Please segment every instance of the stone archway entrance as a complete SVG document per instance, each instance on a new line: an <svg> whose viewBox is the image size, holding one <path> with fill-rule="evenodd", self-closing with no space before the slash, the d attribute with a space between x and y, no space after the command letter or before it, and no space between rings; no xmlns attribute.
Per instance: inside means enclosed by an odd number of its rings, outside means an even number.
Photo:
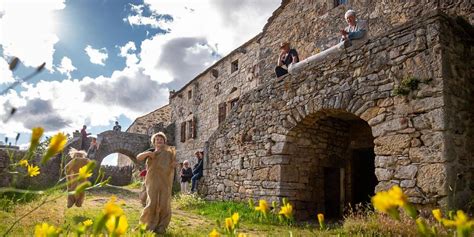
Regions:
<svg viewBox="0 0 474 237"><path fill-rule="evenodd" d="M341 218L344 210L348 204L354 205L361 202L368 202L373 194L377 181L375 174L374 158L375 159L373 138L370 126L363 120L353 114L340 110L322 110L316 113L309 115L288 132L285 150L289 158L289 165L281 170L281 187L297 187L298 191L294 201L302 219L313 216L317 213L323 213L329 218Z"/></svg>

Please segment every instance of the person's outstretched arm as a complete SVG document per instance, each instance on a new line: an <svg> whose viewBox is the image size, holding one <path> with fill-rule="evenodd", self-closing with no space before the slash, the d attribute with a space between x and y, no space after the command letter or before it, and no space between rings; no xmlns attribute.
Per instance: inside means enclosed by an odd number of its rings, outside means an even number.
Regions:
<svg viewBox="0 0 474 237"><path fill-rule="evenodd" d="M150 151L147 151L143 152L137 155L137 159L138 161L142 161L146 159L147 158L151 158L153 154L154 153Z"/></svg>

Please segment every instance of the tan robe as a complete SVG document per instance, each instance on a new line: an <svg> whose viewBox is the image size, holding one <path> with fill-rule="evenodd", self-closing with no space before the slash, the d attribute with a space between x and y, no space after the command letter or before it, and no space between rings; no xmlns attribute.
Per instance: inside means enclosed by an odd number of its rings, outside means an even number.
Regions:
<svg viewBox="0 0 474 237"><path fill-rule="evenodd" d="M82 181L78 181L70 183L70 181L74 180L78 175L79 171L80 168L86 165L90 162L90 160L86 158L78 158L76 157L71 160L65 167L66 177L68 183L67 188L68 192L74 191L79 184L83 182ZM80 193L82 194L78 194L68 195L68 200L67 207L69 208L73 206L74 204L78 207L81 207L84 200L85 194L85 192Z"/></svg>
<svg viewBox="0 0 474 237"><path fill-rule="evenodd" d="M171 218L171 198L173 181L176 162L176 152L174 147L162 145L158 152L155 152L154 157L148 158L146 162L147 166L147 174L145 179L145 183L147 194L147 202L140 218L140 222L147 225L147 229L160 233L164 233L170 222Z"/></svg>

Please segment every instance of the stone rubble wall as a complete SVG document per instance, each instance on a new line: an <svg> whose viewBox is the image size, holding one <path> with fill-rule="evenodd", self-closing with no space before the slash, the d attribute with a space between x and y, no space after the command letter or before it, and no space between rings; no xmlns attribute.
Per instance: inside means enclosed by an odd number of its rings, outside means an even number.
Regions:
<svg viewBox="0 0 474 237"><path fill-rule="evenodd" d="M124 186L129 184L132 182L132 178L133 166L127 166L121 167L115 166L111 166L105 165L107 166L101 166L102 169L104 169L104 175L105 179L111 177L111 179L109 182L109 184L117 186Z"/></svg>
<svg viewBox="0 0 474 237"><path fill-rule="evenodd" d="M223 102L227 103L227 115L230 111L230 101L251 90L258 85L257 77L259 69L255 67L258 56L258 43L253 40L240 51L232 53L226 58L211 68L218 71L218 77L214 78L209 71L200 76L198 80L186 86L170 98L170 104L172 108L172 120L175 125L175 142L177 150L177 159L182 162L187 159L195 163L194 153L199 150L204 150L205 142L218 127L218 105ZM185 142L181 142L181 123L192 119L196 118L197 134L196 138L187 138ZM239 69L235 72L231 72L230 64L235 60L238 60ZM192 97L188 99L188 91L192 90Z"/></svg>
<svg viewBox="0 0 474 237"><path fill-rule="evenodd" d="M440 40L441 29L449 30L449 25L454 23L446 16L435 12L413 20L376 37L348 49L346 53L339 58L328 59L325 63L308 68L305 72L296 77L288 76L278 79L273 78L253 91L242 96L239 104L227 119L209 139L209 155L206 160L205 172L200 191L204 193L207 199L216 200L244 200L248 198L262 198L273 200L287 196L293 201L306 201L305 197L299 195L298 187L277 185L265 186L264 183L274 179L281 183L286 179L282 175L294 177L301 175L298 166L291 166L283 173L278 166L289 163L293 156L287 148L292 139L296 139L293 129L307 117L322 110L341 111L350 113L364 120L370 125L374 139L375 163L375 173L379 182L375 191L384 190L394 184L400 185L409 196L412 202L420 204L446 204L448 195L448 166L440 164L438 169L431 168L429 164L446 161L449 148L444 142L450 134L439 128L446 126L445 116L446 100L443 96L444 84L441 50L446 42ZM393 91L403 80L410 77L420 80L419 88L404 96L396 96ZM458 88L468 83L465 80L459 81ZM472 164L472 151L469 160ZM467 191L472 195L472 188ZM267 170L260 175L263 169Z"/></svg>
<svg viewBox="0 0 474 237"><path fill-rule="evenodd" d="M392 1L368 0L352 0L347 4L334 7L334 0L304 0L292 1L284 0L281 7L276 12L264 29L260 42L260 56L258 64L261 72L262 80L268 80L274 76L275 63L279 50L278 44L283 41L287 41L298 50L301 60L318 52L326 49L338 43L340 38L339 30L348 26L343 16L348 9L356 10L358 19L367 21L368 27L368 39L380 35L395 27L399 26L410 20L415 19L435 9L439 9L452 16L458 15L463 17L472 24L474 24L474 3L469 0L450 1L446 0L431 0L409 1L396 0Z"/></svg>

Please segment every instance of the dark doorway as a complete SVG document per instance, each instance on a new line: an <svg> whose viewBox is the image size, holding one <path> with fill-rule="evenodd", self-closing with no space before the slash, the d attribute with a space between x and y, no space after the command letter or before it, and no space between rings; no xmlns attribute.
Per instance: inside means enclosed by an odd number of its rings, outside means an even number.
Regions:
<svg viewBox="0 0 474 237"><path fill-rule="evenodd" d="M324 167L324 200L325 216L328 218L341 218L340 207L340 168L328 167Z"/></svg>
<svg viewBox="0 0 474 237"><path fill-rule="evenodd" d="M377 185L377 179L375 175L375 166L374 162L375 156L373 148L362 148L353 150L352 161L352 179L353 183L352 190L353 197L352 198L352 206L359 203L365 203L370 202L370 197L374 195L375 186Z"/></svg>

